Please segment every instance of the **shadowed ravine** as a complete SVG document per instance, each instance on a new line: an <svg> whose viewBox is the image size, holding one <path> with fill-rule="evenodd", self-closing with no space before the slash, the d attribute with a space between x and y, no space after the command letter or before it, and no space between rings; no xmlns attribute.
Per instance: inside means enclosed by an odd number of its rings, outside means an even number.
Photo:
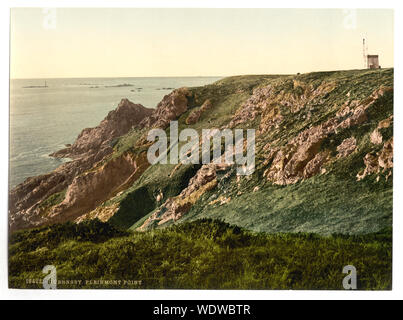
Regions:
<svg viewBox="0 0 403 320"><path fill-rule="evenodd" d="M390 289L393 165L393 69L324 72L295 75L258 75L230 77L202 87L179 88L166 95L155 109L148 109L124 99L96 128L84 129L72 146L54 153L54 157L70 157L72 161L45 175L28 179L9 192L10 228L12 234L10 269L12 286L20 286L20 272L29 272L31 276L38 275L34 265L24 266L23 251L46 264L59 263L64 277L117 278L144 279L142 288L250 288L341 289L342 266L354 263L361 271L360 285L362 289ZM250 176L237 176L235 164L148 164L146 153L151 144L146 138L150 128L164 129L169 137L169 125L172 120L178 120L180 130L193 127L201 137L201 129L256 129L256 150L255 171ZM75 255L73 265L67 266L68 258L60 255L63 249L69 257ZM55 233L55 242L46 241L47 233ZM316 270L316 276L310 277L308 270ZM304 256L313 258L308 263ZM223 274L231 275L226 281Z"/></svg>

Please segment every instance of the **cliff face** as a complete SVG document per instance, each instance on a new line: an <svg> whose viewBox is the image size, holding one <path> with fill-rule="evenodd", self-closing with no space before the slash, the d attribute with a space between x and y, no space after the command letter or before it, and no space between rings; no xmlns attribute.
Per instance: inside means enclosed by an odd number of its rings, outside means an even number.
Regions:
<svg viewBox="0 0 403 320"><path fill-rule="evenodd" d="M201 218L217 218L259 231L294 231L356 233L378 230L390 224L392 211L391 180L393 161L393 86L391 69L376 73L346 72L304 75L300 77L284 77L253 88L249 97L245 100L222 128L256 127L257 161L255 174L247 177L235 177L233 166L207 165L202 167L181 194L167 200L145 220L134 226L140 230ZM357 194L357 201L350 201L349 195L338 196L340 186ZM378 192L382 193L381 200L368 200ZM280 202L279 209L270 203L274 200ZM318 176L321 182L309 180ZM314 195L322 192L327 195L322 197ZM297 187L276 188L275 185ZM273 191L280 195L273 200ZM364 177L368 178L364 183L358 182ZM334 178L338 183L328 182ZM187 124L193 113L186 120ZM223 171L219 176L216 171ZM315 193L310 195L305 192Z"/></svg>
<svg viewBox="0 0 403 320"><path fill-rule="evenodd" d="M111 142L115 139L125 134L134 126L138 124L144 119L148 117L152 114L153 110L146 108L141 105L132 103L127 99L122 99L118 106L115 110L109 112L103 121L96 128L87 128L82 131L72 146L63 149L51 154L52 157L69 158L75 159L93 156L97 158L102 158L106 155L112 152Z"/></svg>
<svg viewBox="0 0 403 320"><path fill-rule="evenodd" d="M105 119L95 128L87 128L82 131L72 146L55 152L50 156L64 158L70 158L73 160L62 165L53 172L40 176L29 178L11 191L9 197L10 225L11 230L30 227L56 221L66 221L71 218L69 213L64 217L60 217L57 212L63 211L56 207L50 211L42 205L53 195L61 193L67 188L71 189L70 185L75 185L81 180L80 175L95 166L113 151L112 144L113 140L128 132L133 126L139 124L144 118L149 116L154 110L133 103L126 99L122 99L117 108L109 113ZM80 188L80 193L88 195L89 189L84 188ZM95 204L92 194L88 197L88 202ZM59 217L56 220L51 218L55 216ZM82 210L86 210L88 208L83 206ZM76 201L71 201L74 206Z"/></svg>
<svg viewBox="0 0 403 320"><path fill-rule="evenodd" d="M74 159L49 174L29 179L10 192L10 220L12 230L70 220L77 221L96 218L127 228L143 230L201 218L217 218L257 231L280 232L359 233L376 231L391 224L392 214L393 125L393 69L316 73L291 76L253 76L231 77L203 87L177 89L163 98L154 111L124 100L96 128L84 129L72 146L54 153L54 157L68 157ZM171 120L178 120L180 128L195 128L200 134L203 128L256 128L256 171L250 176L237 176L235 166L223 164L191 165L160 164L149 166L145 154L150 144L145 138L149 128L167 129Z"/></svg>
<svg viewBox="0 0 403 320"><path fill-rule="evenodd" d="M185 112L187 111L188 107L188 96L190 96L190 91L186 88L180 88L175 90L170 94L165 96L162 100L157 106L156 110L150 116L145 118L140 124L141 127L151 128L151 127L164 129L169 126L169 121L175 120Z"/></svg>

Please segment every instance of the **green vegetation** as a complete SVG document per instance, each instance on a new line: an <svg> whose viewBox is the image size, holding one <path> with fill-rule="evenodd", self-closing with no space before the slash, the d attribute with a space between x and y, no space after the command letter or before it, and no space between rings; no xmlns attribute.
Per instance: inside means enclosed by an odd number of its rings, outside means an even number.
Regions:
<svg viewBox="0 0 403 320"><path fill-rule="evenodd" d="M56 193L55 193L49 196L46 200L41 203L41 207L44 208L48 208L52 206L56 205L63 201L65 197L67 189L64 190L60 192Z"/></svg>
<svg viewBox="0 0 403 320"><path fill-rule="evenodd" d="M265 232L312 232L325 235L334 233L357 234L370 233L392 225L392 209L393 195L391 178L386 183L384 179L375 184L374 177L367 177L362 181L357 182L354 178L341 178L331 174L314 177L297 184L286 186L275 186L262 182L259 191L252 192L250 185L255 186L254 182L247 183L239 189L226 189L220 190L228 197L235 196L228 204L204 205L218 198L217 192L212 191L203 195L187 215L183 218L182 222L205 218L220 219L231 224L239 225L250 230ZM244 192L240 195L236 195L237 190Z"/></svg>
<svg viewBox="0 0 403 320"><path fill-rule="evenodd" d="M370 152L378 152L383 146L370 144L370 135L380 121L393 114L393 92L388 92L367 110L367 121L357 126L340 130L324 139L319 150L329 150L333 160L325 166L327 173L287 186L278 186L266 181L262 174L271 164L264 164L265 152L262 147L271 142L274 147L282 147L300 132L314 125L318 125L335 116L345 102L365 99L379 87L393 87L393 69L359 70L323 72L295 75L258 75L230 77L202 87L190 88L189 110L179 117L179 130L190 127L201 133L202 128L219 128L229 122L236 111L250 96L256 88L270 85L276 94L289 93L299 97L303 94L303 85L309 85L315 89L325 84L335 84L334 89L325 96L310 102L294 114L289 107L278 105L283 118L282 125L258 136L256 142L256 170L253 176L244 180L239 187L234 173L230 179L220 180L218 187L202 196L182 221L190 221L202 218L217 218L255 231L274 232L314 232L326 235L336 232L343 233L370 233L392 225L392 176L387 182L382 174L379 182L374 181L376 177L367 177L358 183L356 176L364 167L363 157ZM119 196L107 201L105 205L119 203L119 210L109 222L119 227L132 228L138 227L161 203L156 202L156 197L161 190L164 200L180 193L197 169L185 166L171 176L176 165L150 166L136 182ZM131 148L136 153L135 143L141 132L134 130L116 142L116 154ZM338 145L345 139L353 136L357 141L357 150L345 158L336 158ZM201 106L208 98L212 103L212 108L202 115L195 125L186 125L185 120L193 109ZM259 128L259 117L239 126L245 128ZM380 130L385 141L393 136L393 126ZM221 196L232 199L224 205L209 203ZM256 186L260 188L257 192L252 192ZM166 132L169 138L169 127Z"/></svg>
<svg viewBox="0 0 403 320"><path fill-rule="evenodd" d="M332 158L322 168L324 170L310 178L287 185L275 185L262 175L272 164L266 161L268 152L265 146L280 148L285 146L302 131L333 118L346 102L363 101L380 87L393 87L393 69L324 72L293 75L261 75L230 77L202 87L190 88L189 109L179 117L179 130L190 127L200 134L203 128L220 128L228 124L236 112L257 88L270 85L273 92L286 100L275 104L276 111L282 116L281 124L256 136L256 169L253 175L237 179L234 167L223 173L217 173L217 187L204 193L184 216L175 222L170 222L143 233L136 231L167 199L179 195L199 169L200 165L159 164L148 167L130 187L105 202L101 206L119 208L107 224L94 220L78 224L70 223L17 232L10 236L9 282L11 287L37 288L41 285L26 283L26 279L43 279L42 267L49 264L57 266L59 280L121 280L142 281L141 285L126 283L107 285L85 284L78 285L62 284L58 288L180 288L203 289L329 289L342 290L343 266L354 265L357 269L359 290L386 290L392 287L392 234L393 176L381 171L357 181L357 174L364 171L364 155L379 153L384 145L371 143L370 136L382 119L391 118L390 127L379 129L384 142L393 137L393 91L388 91L366 110L366 120L346 129L339 128L324 138L315 152L327 150ZM144 135L144 130L133 128L129 133L113 141L114 153L103 161L108 161L126 152L139 155L145 148L135 143ZM185 121L194 108L200 108L208 98L213 106L202 114L197 124L187 125ZM338 157L337 147L347 138L356 138L356 149L348 156ZM296 108L292 109L310 91L330 85L332 90ZM66 190L51 196L42 203L44 212L64 199ZM239 128L259 128L264 115L239 124ZM220 197L228 200L221 203Z"/></svg>
<svg viewBox="0 0 403 320"><path fill-rule="evenodd" d="M354 265L357 270L359 290L391 290L391 230L363 236L334 235L327 237L304 233L296 234L276 234L254 233L222 222L205 219L144 233L127 234L114 228L108 224L95 221L74 225L70 223L15 233L11 237L9 268L9 285L14 288L41 288L39 284L27 284L25 279L43 279L42 267L50 264L56 266L58 280L123 280L142 281L140 285L121 284L107 285L87 284L84 281L81 285L59 284L57 288L180 288L203 289L328 289L343 290L342 281L346 275L341 272L346 265Z"/></svg>
<svg viewBox="0 0 403 320"><path fill-rule="evenodd" d="M164 198L176 196L187 186L189 181L194 175L200 167L200 165L188 165L182 166L171 175L170 174L176 165L155 165L148 168L146 172L141 176L139 180L134 183L132 187L128 189L119 197L105 203L107 205L116 201L120 201L120 206L118 210L110 220L111 223L122 228L128 228L152 211L162 203L157 203L156 199L158 194L163 194ZM169 167L171 171L165 170Z"/></svg>
<svg viewBox="0 0 403 320"><path fill-rule="evenodd" d="M325 235L336 233L359 234L375 232L392 225L393 197L393 177L386 178L384 173L379 173L380 180L376 181L377 175L368 176L361 181L357 181L356 175L364 169L363 157L368 153L381 151L382 145L375 145L370 142L370 135L377 126L380 121L393 115L393 92L387 92L367 112L368 120L361 125L352 128L341 130L325 139L319 148L330 150L334 158L337 153L336 147L346 138L355 137L357 141L356 151L344 158L335 159L326 166L326 174L316 176L292 185L280 186L274 185L262 177L263 172L268 166L262 166L259 151L257 155L257 164L255 173L246 179L237 187L235 171L232 175L230 180L219 181L218 190L213 190L205 194L182 220L184 222L204 218L214 218L258 232L312 232ZM385 141L393 137L393 125L380 130ZM213 201L221 195L231 199L230 203L209 205ZM288 141L289 130L285 130L282 134L287 135L283 142L277 142L278 146ZM386 84L390 85L388 78L382 78ZM373 92L364 85L367 94ZM258 191L253 191L255 187L259 187ZM270 136L268 140L275 138Z"/></svg>
<svg viewBox="0 0 403 320"><path fill-rule="evenodd" d="M103 223L96 219L89 221L85 221L79 224L69 222L62 224L56 224L51 226L15 232L11 234L9 240L10 248L9 253L12 255L18 252L27 252L36 250L43 247L52 248L63 242L72 240L79 241L90 241L94 243L100 243L114 237L126 236L130 233L118 229L107 223Z"/></svg>

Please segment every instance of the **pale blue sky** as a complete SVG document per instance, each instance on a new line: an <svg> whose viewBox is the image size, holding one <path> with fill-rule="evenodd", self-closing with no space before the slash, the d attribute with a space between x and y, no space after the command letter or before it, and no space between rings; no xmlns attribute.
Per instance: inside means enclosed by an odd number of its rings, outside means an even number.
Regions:
<svg viewBox="0 0 403 320"><path fill-rule="evenodd" d="M355 28L352 12L346 13L340 9L127 9L56 9L55 29L44 28L45 13L39 8L20 8L11 10L11 78L150 76L226 76L240 74L271 74L305 72L325 70L355 69L363 67L362 38L366 36L370 54L379 54L382 67L393 67L393 11L374 9L357 10Z"/></svg>

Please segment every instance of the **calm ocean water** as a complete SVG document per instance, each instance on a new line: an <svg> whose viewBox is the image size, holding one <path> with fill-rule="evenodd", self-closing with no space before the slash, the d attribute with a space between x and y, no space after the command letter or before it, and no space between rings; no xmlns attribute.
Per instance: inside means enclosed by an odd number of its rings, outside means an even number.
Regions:
<svg viewBox="0 0 403 320"><path fill-rule="evenodd" d="M174 88L185 86L199 86L212 83L220 78L214 77L172 77L167 78L88 78L66 79L46 79L47 88L37 87L45 85L45 79L17 79L11 80L10 87L10 177L9 184L11 188L22 182L28 177L46 173L58 167L64 160L49 158L49 154L62 148L69 143L73 143L83 128L96 126L107 114L111 110L115 109L122 98L127 98L135 103L139 103L147 107L155 108L159 101Z"/></svg>

